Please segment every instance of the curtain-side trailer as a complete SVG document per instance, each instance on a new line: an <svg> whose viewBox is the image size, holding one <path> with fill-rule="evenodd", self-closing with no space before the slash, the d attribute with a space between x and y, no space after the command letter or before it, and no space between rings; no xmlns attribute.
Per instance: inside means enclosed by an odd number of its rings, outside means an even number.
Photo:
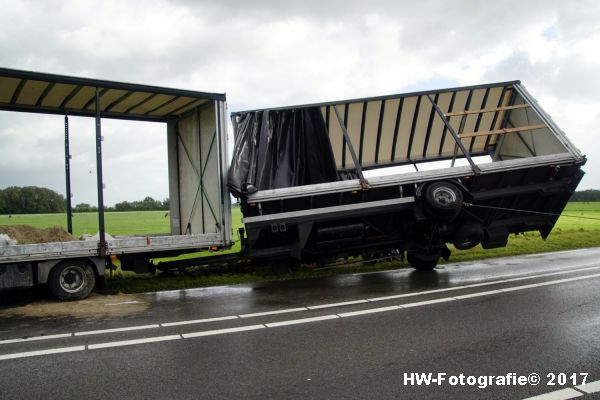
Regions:
<svg viewBox="0 0 600 400"><path fill-rule="evenodd" d="M245 246L250 253L271 249L281 254L316 262L342 256L405 255L414 268L427 270L435 267L441 257L448 259L450 251L446 244L451 242L457 250L468 249L480 244L486 249L505 246L510 233L537 231L546 239L582 177L585 158L518 80L484 85L233 113L232 118L236 141L228 180L232 192L240 198L246 232Z"/></svg>
<svg viewBox="0 0 600 400"><path fill-rule="evenodd" d="M120 259L121 269L147 273L152 266L150 258L174 256L183 253L231 247L231 216L229 192L226 185L227 153L226 105L224 94L200 92L0 68L0 110L65 115L65 161L68 228L72 230L71 211L69 136L68 116L92 117L95 123L95 136L99 231L96 240L79 240L53 243L21 244L0 247L0 289L30 286L47 283L52 293L60 299L66 300L83 298L92 291L97 281L102 282L107 265L111 265L111 256ZM105 231L102 135L101 121L105 118L162 123L166 127L170 205L170 235L120 236L109 237ZM143 142L135 149L122 149L127 152L145 148Z"/></svg>

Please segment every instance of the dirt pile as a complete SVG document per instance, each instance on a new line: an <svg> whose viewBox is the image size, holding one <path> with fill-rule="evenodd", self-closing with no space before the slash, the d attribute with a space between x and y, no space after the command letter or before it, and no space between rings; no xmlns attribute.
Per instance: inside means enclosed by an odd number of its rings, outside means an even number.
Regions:
<svg viewBox="0 0 600 400"><path fill-rule="evenodd" d="M27 225L0 225L0 234L4 234L17 241L18 244L31 244L40 243L63 242L76 240L63 228L56 226L43 229L37 228Z"/></svg>
<svg viewBox="0 0 600 400"><path fill-rule="evenodd" d="M106 296L97 294L92 294L89 298L73 302L58 302L55 300L50 300L34 301L29 304L4 309L0 309L0 319L12 317L27 317L49 319L54 319L64 317L88 319L90 323L96 323L100 319L132 316L141 313L146 312L150 304L148 299L145 295L127 294L110 295ZM82 327L86 323L82 319L81 323Z"/></svg>

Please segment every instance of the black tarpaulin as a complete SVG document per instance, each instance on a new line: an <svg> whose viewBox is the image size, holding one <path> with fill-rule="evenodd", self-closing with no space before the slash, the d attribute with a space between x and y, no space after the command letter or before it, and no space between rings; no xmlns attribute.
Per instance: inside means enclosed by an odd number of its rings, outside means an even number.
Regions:
<svg viewBox="0 0 600 400"><path fill-rule="evenodd" d="M228 174L228 185L233 195L237 197L260 190L280 188L335 181L338 179L334 156L327 134L325 122L319 107L310 108L281 110L266 110L236 114L233 122L236 127L236 134L232 161Z"/></svg>

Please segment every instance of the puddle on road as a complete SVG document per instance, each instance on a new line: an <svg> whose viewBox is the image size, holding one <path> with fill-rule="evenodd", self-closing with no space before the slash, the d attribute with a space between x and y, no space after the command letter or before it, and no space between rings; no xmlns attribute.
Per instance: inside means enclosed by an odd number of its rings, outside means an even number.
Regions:
<svg viewBox="0 0 600 400"><path fill-rule="evenodd" d="M0 310L0 318L15 317L54 318L61 317L88 318L105 318L125 316L142 312L146 310L150 305L141 295L129 294L121 294L108 296L93 294L88 298L83 300L70 302L60 302L52 300L47 300L37 301L26 305Z"/></svg>

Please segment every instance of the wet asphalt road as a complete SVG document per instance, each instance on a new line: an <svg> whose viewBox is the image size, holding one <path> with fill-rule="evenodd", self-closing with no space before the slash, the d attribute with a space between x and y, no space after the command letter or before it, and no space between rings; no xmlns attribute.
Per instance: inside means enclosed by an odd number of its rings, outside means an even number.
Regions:
<svg viewBox="0 0 600 400"><path fill-rule="evenodd" d="M600 393L588 394L574 389L586 372L588 382L600 380L600 249L583 250L446 265L430 274L403 270L312 279L115 297L96 296L82 303L54 304L39 302L24 307L11 300L0 306L0 399L64 398L193 399L304 399L497 398L518 399L562 389L590 400ZM490 386L484 389L473 386L449 385L448 378L462 374L470 376L538 373L542 381L537 385ZM417 385L405 380L409 373L445 373L446 381L432 386ZM550 373L566 373L569 381L563 385L547 386Z"/></svg>

